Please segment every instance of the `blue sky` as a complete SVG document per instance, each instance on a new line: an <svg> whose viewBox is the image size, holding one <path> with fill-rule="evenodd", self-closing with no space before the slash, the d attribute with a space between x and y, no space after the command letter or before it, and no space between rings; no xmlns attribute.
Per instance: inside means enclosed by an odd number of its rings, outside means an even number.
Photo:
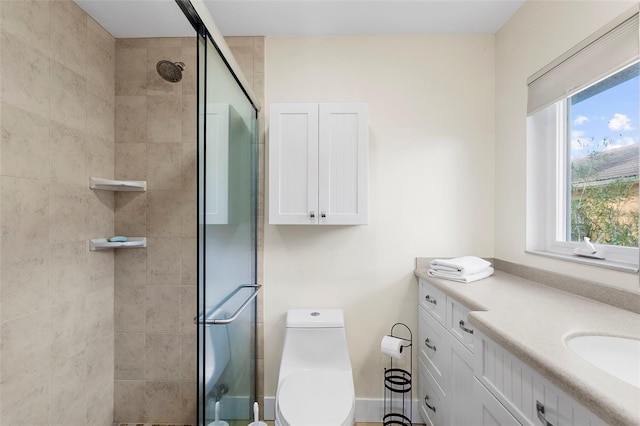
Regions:
<svg viewBox="0 0 640 426"><path fill-rule="evenodd" d="M625 82L575 104L571 108L572 158L582 157L594 149L600 151L606 149L611 149L632 144L639 142L640 94L640 78L637 76ZM609 145L604 147L601 142L605 138L609 138ZM589 142L593 138L594 143Z"/></svg>

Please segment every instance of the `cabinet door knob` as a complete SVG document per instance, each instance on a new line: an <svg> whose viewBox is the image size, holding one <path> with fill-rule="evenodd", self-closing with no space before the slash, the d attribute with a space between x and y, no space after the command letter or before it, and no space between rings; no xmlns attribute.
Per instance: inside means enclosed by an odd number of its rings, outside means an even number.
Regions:
<svg viewBox="0 0 640 426"><path fill-rule="evenodd" d="M435 413L436 411L436 407L433 406L428 403L429 399L429 396L427 395L425 395L424 401L427 408L429 408L431 410Z"/></svg>
<svg viewBox="0 0 640 426"><path fill-rule="evenodd" d="M326 218L326 212L322 211L321 213L321 217L324 218Z"/></svg>
<svg viewBox="0 0 640 426"><path fill-rule="evenodd" d="M425 298L426 302L430 303L434 305L437 305L437 300L433 299L431 299L429 295L426 295Z"/></svg>
<svg viewBox="0 0 640 426"><path fill-rule="evenodd" d="M459 323L459 327L465 332L470 334L474 334L474 330L469 328L465 327L465 322L462 320L460 320Z"/></svg>
<svg viewBox="0 0 640 426"><path fill-rule="evenodd" d="M427 346L427 347L435 352L436 350L436 346L430 344L429 338L426 338L424 344L425 342L425 346Z"/></svg>
<svg viewBox="0 0 640 426"><path fill-rule="evenodd" d="M315 218L315 211L311 211L310 214L310 218Z"/></svg>
<svg viewBox="0 0 640 426"><path fill-rule="evenodd" d="M552 424L546 420L545 413L545 409L543 404L536 400L536 406L537 416L544 426L553 426L553 424Z"/></svg>

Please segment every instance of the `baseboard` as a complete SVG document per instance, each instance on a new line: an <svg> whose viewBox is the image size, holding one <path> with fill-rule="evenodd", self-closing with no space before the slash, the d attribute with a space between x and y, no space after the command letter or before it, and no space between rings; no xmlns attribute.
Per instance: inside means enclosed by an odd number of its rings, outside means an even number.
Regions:
<svg viewBox="0 0 640 426"><path fill-rule="evenodd" d="M356 398L356 405L355 422L375 423L381 423L384 411L384 402L382 399L364 398ZM272 397L264 396L264 416L265 420L275 420L275 397L271 396ZM422 419L420 418L417 400L412 400L412 423L423 423Z"/></svg>

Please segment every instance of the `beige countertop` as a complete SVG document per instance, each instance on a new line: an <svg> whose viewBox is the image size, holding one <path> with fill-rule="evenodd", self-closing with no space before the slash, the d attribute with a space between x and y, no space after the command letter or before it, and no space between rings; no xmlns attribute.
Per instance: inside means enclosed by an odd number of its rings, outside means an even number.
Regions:
<svg viewBox="0 0 640 426"><path fill-rule="evenodd" d="M480 331L502 346L583 406L611 425L640 425L640 389L616 378L588 363L569 350L563 342L567 336L577 334L608 335L640 339L640 315L499 271L489 278L467 284L428 277L426 266L419 263L414 275L427 281L470 309L469 321Z"/></svg>

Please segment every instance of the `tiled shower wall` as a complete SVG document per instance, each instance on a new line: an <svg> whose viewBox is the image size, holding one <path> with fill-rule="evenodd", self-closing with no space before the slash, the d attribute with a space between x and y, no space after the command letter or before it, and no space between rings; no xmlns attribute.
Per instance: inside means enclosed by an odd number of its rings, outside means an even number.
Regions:
<svg viewBox="0 0 640 426"><path fill-rule="evenodd" d="M119 235L147 236L147 249L117 251L115 258L115 422L195 423L196 385L196 328L192 321L196 309L196 42L195 38L118 39L116 43L115 174L118 179L148 181L148 192L117 193L115 199L115 233ZM182 61L186 66L181 83L170 83L160 78L154 68L159 60Z"/></svg>
<svg viewBox="0 0 640 426"><path fill-rule="evenodd" d="M2 425L111 425L113 418L113 311L114 255L112 251L92 252L88 251L88 240L114 234L113 192L89 190L89 176L112 178L114 171L114 94L115 40L71 1L63 0L52 1L2 0L0 4L0 128L1 132L0 155L0 410Z"/></svg>
<svg viewBox="0 0 640 426"><path fill-rule="evenodd" d="M148 237L147 250L129 250L116 253L115 316L116 341L115 354L115 422L166 422L195 423L195 393L196 361L195 335L196 269L196 51L195 38L150 39L117 39L116 44L116 179L148 180L148 191L144 193L118 193L115 200L116 234ZM264 92L264 37L230 37L227 41L245 75L261 100ZM161 59L185 62L186 69L181 83L167 83L156 74L155 65ZM259 237L258 281L262 275L262 238ZM259 201L259 235L262 235L262 195ZM257 394L262 399L262 374L259 370ZM261 333L259 338L258 367L262 366ZM260 165L264 154L264 137L260 136ZM260 166L260 186L264 187L263 170ZM262 316L259 308L259 331Z"/></svg>

